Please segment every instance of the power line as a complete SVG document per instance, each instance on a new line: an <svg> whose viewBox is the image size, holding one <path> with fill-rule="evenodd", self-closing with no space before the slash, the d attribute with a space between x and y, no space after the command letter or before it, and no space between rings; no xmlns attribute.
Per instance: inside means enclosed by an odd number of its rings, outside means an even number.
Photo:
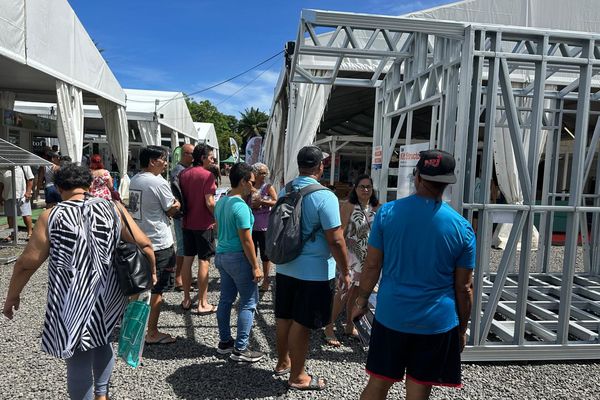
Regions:
<svg viewBox="0 0 600 400"><path fill-rule="evenodd" d="M160 107L164 107L168 103L174 100L191 96L208 91L231 81L261 66L284 53L284 50L279 52L255 65L249 68L242 72L213 85L210 86L191 93L186 94L183 96L176 96L168 100L159 100L159 103L164 102ZM135 100L135 102L140 103L155 103L157 100Z"/></svg>
<svg viewBox="0 0 600 400"><path fill-rule="evenodd" d="M230 99L246 88L254 82L270 69L269 68L273 66L277 60L276 61L270 64L267 68L246 84L229 96L222 100L216 104L215 103L215 107L217 107L226 101Z"/></svg>

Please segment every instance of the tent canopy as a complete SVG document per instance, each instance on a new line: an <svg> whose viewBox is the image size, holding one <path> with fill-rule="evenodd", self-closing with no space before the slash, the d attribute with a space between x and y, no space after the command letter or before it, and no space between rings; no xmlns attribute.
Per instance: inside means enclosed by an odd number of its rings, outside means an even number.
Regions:
<svg viewBox="0 0 600 400"><path fill-rule="evenodd" d="M56 79L60 80L82 89L84 103L95 103L95 99L99 97L107 99L121 105L125 105L125 94L103 58L66 0L5 0L0 3L0 68L0 90L15 92L17 100L56 102Z"/></svg>

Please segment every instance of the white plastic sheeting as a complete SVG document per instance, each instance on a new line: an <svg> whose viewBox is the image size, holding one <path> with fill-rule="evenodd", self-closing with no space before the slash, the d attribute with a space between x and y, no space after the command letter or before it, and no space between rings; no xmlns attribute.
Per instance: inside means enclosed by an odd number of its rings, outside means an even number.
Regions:
<svg viewBox="0 0 600 400"><path fill-rule="evenodd" d="M154 121L146 121L138 120L137 123L141 135L143 146L154 145L161 145L161 134L158 122Z"/></svg>
<svg viewBox="0 0 600 400"><path fill-rule="evenodd" d="M105 99L97 99L99 109L105 122L107 140L112 153L116 159L117 165L120 175L119 193L122 199L127 199L129 195L129 178L127 174L127 170L129 147L129 141L127 121L127 116L123 107Z"/></svg>
<svg viewBox="0 0 600 400"><path fill-rule="evenodd" d="M215 157L218 165L219 161L219 145L217 136L216 131L213 123L208 123L194 122L194 126L196 127L197 134L197 138L198 142L207 144L214 149Z"/></svg>
<svg viewBox="0 0 600 400"><path fill-rule="evenodd" d="M600 32L600 8L597 0L467 0L404 15L404 17L456 21L500 25L506 25L586 32Z"/></svg>
<svg viewBox="0 0 600 400"><path fill-rule="evenodd" d="M267 131L264 137L261 155L261 161L270 167L270 179L272 184L279 188L283 182L285 169L284 166L284 155L285 133L287 118L287 78L285 68L281 73L276 88L274 100L271 110L271 115L268 122Z"/></svg>
<svg viewBox="0 0 600 400"><path fill-rule="evenodd" d="M15 94L14 92L6 91L0 91L0 108L9 110L13 110L15 105Z"/></svg>
<svg viewBox="0 0 600 400"><path fill-rule="evenodd" d="M138 120L151 120L156 112L156 121L161 125L189 137L194 140L198 137L195 126L186 104L184 94L180 92L158 91L150 90L124 89L127 96L127 113L129 119Z"/></svg>
<svg viewBox="0 0 600 400"><path fill-rule="evenodd" d="M74 161L78 162L82 158L83 150L83 130L84 120L82 92L79 88L59 80L56 81L57 104L57 135L59 140L62 153L70 157Z"/></svg>
<svg viewBox="0 0 600 400"><path fill-rule="evenodd" d="M32 74L34 82L22 82L38 90L51 93L53 89L49 85L48 75L101 97L109 99L123 105L126 97L118 82L66 0L2 0L0 4L0 54L21 64L10 65L10 70L3 71L3 76L25 76L23 63L43 74ZM15 89L19 89L20 80L16 79ZM10 81L4 87L14 87Z"/></svg>

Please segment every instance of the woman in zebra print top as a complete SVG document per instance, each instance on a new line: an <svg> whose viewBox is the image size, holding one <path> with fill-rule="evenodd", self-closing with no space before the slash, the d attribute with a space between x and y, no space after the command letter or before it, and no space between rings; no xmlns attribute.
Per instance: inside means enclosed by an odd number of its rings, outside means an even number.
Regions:
<svg viewBox="0 0 600 400"><path fill-rule="evenodd" d="M70 397L76 399L105 399L114 362L110 340L114 327L120 319L127 299L120 291L115 270L112 264L115 247L121 239L132 243L136 242L149 258L155 272L155 260L150 241L137 226L127 212L123 210L135 236L135 240L124 226L114 203L98 198L91 198L87 192L93 177L87 168L72 164L60 169L55 176L55 183L64 201L42 213L35 227L32 237L23 253L16 261L3 311L7 318L12 319L15 310L19 310L20 294L35 271L48 259L48 292L46 314L42 337L42 350L56 357L67 359L67 387Z"/></svg>

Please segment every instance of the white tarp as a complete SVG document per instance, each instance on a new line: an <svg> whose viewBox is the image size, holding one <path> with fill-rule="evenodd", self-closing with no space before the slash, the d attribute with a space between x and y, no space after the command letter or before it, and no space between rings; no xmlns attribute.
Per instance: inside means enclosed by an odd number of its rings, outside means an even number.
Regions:
<svg viewBox="0 0 600 400"><path fill-rule="evenodd" d="M81 160L83 152L83 130L84 120L82 90L76 87L59 80L56 81L57 103L57 135L59 140L62 153L70 157L75 163Z"/></svg>
<svg viewBox="0 0 600 400"><path fill-rule="evenodd" d="M269 167L270 171L270 181L279 189L284 178L284 165L283 161L285 132L287 119L287 76L285 68L280 74L275 91L274 100L271 109L271 115L268 122L267 131L263 139L263 143L261 151L261 161Z"/></svg>
<svg viewBox="0 0 600 400"><path fill-rule="evenodd" d="M217 135L213 124L211 123L193 122L197 132L197 141L201 143L205 143L214 149L215 157L218 165L219 161L219 145Z"/></svg>
<svg viewBox="0 0 600 400"><path fill-rule="evenodd" d="M25 76L24 64L42 73L32 74L39 82L38 90L50 91L48 75L101 97L109 99L120 104L124 104L125 98L124 92L67 1L63 0L2 0L0 4L0 55L21 63L10 66L11 70L2 71L4 76ZM8 86L2 82L3 87L13 87L13 82L7 82ZM24 82L34 86L36 82ZM17 78L15 86L20 83Z"/></svg>
<svg viewBox="0 0 600 400"><path fill-rule="evenodd" d="M98 107L103 117L105 124L107 139L110 149L116 160L120 176L119 194L123 200L127 199L129 195L129 178L127 174L127 170L129 150L129 138L127 129L127 118L124 107L116 104L105 99L97 99Z"/></svg>
<svg viewBox="0 0 600 400"><path fill-rule="evenodd" d="M143 145L146 146L150 145L154 145L161 146L161 134L158 122L154 121L149 121L137 120L138 128L141 135Z"/></svg>

